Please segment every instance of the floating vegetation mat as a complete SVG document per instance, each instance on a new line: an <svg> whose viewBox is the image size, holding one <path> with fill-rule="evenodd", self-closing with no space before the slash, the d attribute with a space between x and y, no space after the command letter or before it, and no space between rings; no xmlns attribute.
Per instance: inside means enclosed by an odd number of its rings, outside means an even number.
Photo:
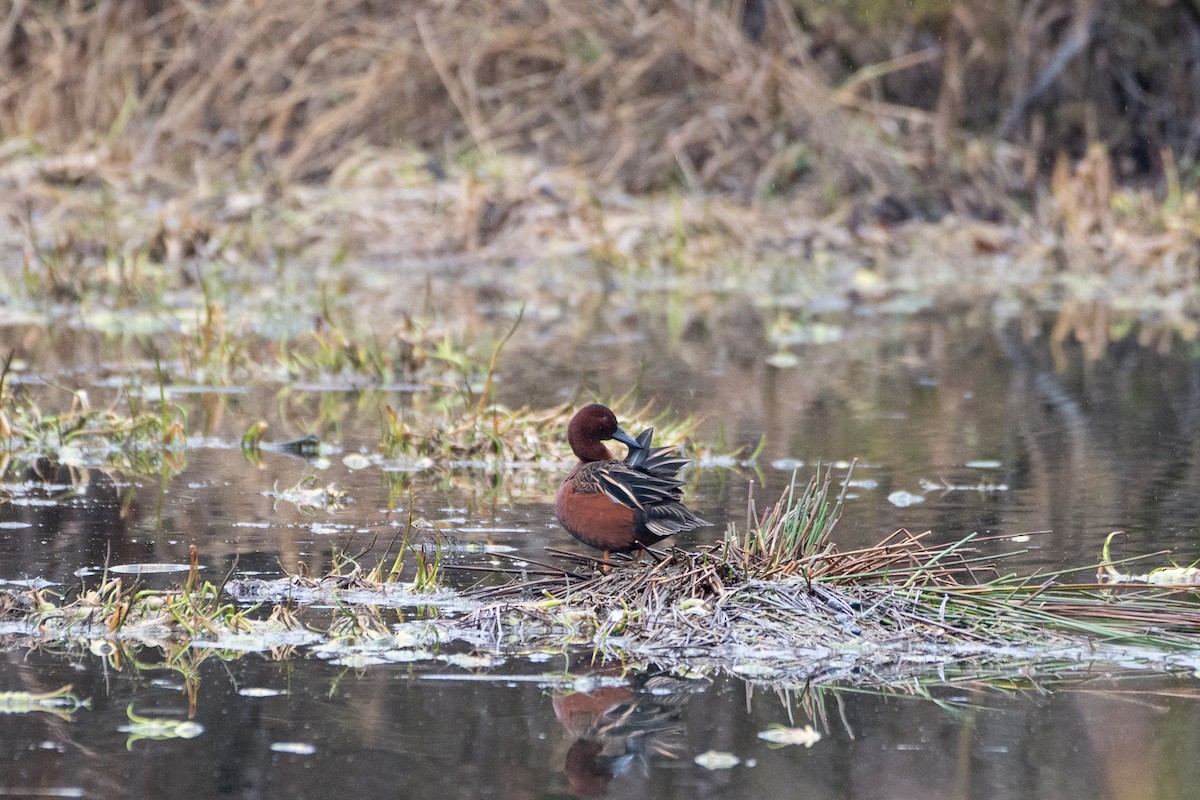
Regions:
<svg viewBox="0 0 1200 800"><path fill-rule="evenodd" d="M1054 579L1004 577L981 583L968 580L979 568L965 542L947 548L926 546L924 537L901 532L873 549L843 553L831 551L809 557L793 574L764 579L745 567L738 548L727 543L689 552L674 549L656 564L631 565L585 579L572 573L511 583L472 593L484 605L455 624L457 632L469 627L476 645L508 649L568 642L590 645L608 653L687 668L716 667L759 679L798 681L848 680L888 684L934 671L972 676L1011 674L1033 667L1057 671L1089 669L1098 663L1193 671L1200 663L1189 650L1200 644L1200 606L1181 590L1062 583Z"/></svg>
<svg viewBox="0 0 1200 800"><path fill-rule="evenodd" d="M823 484L813 481L802 494L793 489L761 519L755 515L744 536L731 529L724 542L691 552L674 549L653 564L637 563L584 577L568 570L556 574L544 564L539 576L471 592L484 606L460 620L458 628L472 627L475 643L503 649L564 642L587 643L598 649L684 668L719 667L750 677L784 681L850 680L888 684L934 671L974 677L1013 674L1029 670L1078 671L1101 664L1195 671L1198 663L1193 651L1200 642L1200 608L1187 584L1168 588L1111 581L1115 569L1106 556L1096 583L1068 581L1069 573L1028 577L1000 574L975 548L987 537L969 537L948 546L930 545L929 534L895 533L874 547L841 553L828 540L840 511L840 500L830 500L828 475Z"/></svg>
<svg viewBox="0 0 1200 800"><path fill-rule="evenodd" d="M1044 681L1113 668L1194 673L1200 668L1200 608L1193 583L1157 584L1147 576L1122 573L1105 548L1101 565L1083 582L1069 580L1071 573L1022 577L998 572L1004 556L983 556L979 547L988 537L969 537L949 545L932 545L929 534L894 533L873 547L841 552L829 542L840 509L827 476L800 491L795 487L761 517L752 506L744 534L731 526L723 542L690 551L675 549L603 569L599 559L558 551L541 560L497 552L501 566L444 563L440 547L405 543L371 569L358 565L364 553L341 559L334 573L320 577L299 574L276 580L233 578L220 583L201 581L194 549L186 583L173 590L150 590L116 576L68 601L42 588L0 591L0 633L10 644L85 647L100 655L131 646L216 650L229 654L270 651L277 658L305 653L355 667L397 662L440 661L483 670L515 654L588 648L605 658L656 663L684 675L716 669L782 685L835 683L890 687L919 686L928 681ZM446 569L474 570L483 580L465 593L447 589L443 575Z"/></svg>

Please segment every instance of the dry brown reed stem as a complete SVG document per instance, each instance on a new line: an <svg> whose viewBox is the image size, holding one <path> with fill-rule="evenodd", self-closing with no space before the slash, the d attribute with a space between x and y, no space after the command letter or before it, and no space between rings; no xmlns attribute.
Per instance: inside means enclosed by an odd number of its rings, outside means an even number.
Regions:
<svg viewBox="0 0 1200 800"><path fill-rule="evenodd" d="M692 187L736 189L748 195L787 174L800 151L779 147L779 135L822 157L841 176L894 186L906 180L904 158L839 107L862 105L853 86L835 95L807 55L808 41L782 5L771 12L779 19L765 42L753 43L742 32L735 5L683 0L664 2L586 3L463 0L435 5L415 1L382 5L353 0L331 0L318 6L245 0L198 4L131 0L83 7L61 3L17 4L7 20L22 31L22 58L0 64L0 129L7 135L30 133L58 148L99 132L112 132L130 155L147 164L177 156L208 159L255 150L288 177L326 177L359 145L468 143L481 149L530 149L555 162L584 165L602 181L638 189L661 184L677 173ZM925 57L909 56L875 70L900 69Z"/></svg>

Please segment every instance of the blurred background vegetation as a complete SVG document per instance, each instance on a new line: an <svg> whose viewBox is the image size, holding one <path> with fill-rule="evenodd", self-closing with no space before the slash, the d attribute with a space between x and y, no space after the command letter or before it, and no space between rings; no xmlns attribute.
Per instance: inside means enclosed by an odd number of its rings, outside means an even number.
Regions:
<svg viewBox="0 0 1200 800"><path fill-rule="evenodd" d="M89 151L93 156L179 177L207 164L255 172L281 182L324 182L341 172L359 170L382 150L417 151L435 177L446 161L473 152L531 155L544 164L576 169L598 185L636 192L674 187L723 193L744 202L807 191L833 207L850 198L871 198L873 212L882 219L937 218L951 211L990 221L1018 213L1061 158L1077 160L1101 146L1115 179L1166 192L1194 186L1200 149L1200 0L835 0L608 1L474 0L384 3L367 0L329 0L318 4L244 0L6 0L0 10L0 126L8 156L33 146L45 155Z"/></svg>

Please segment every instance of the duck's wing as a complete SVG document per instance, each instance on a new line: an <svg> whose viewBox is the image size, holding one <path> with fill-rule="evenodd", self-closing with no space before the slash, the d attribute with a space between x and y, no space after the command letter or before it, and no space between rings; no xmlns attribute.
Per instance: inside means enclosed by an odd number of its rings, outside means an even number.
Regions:
<svg viewBox="0 0 1200 800"><path fill-rule="evenodd" d="M614 501L632 510L641 511L644 527L657 537L662 538L710 524L696 515L682 504L681 483L676 475L691 460L681 456L671 447L655 448L651 446L654 428L647 428L636 437L637 447L631 447L625 461L594 462L586 466L591 467L592 476L602 492Z"/></svg>
<svg viewBox="0 0 1200 800"><path fill-rule="evenodd" d="M675 501L648 507L644 510L643 522L647 529L659 537L665 537L696 528L711 524L700 518L680 502Z"/></svg>
<svg viewBox="0 0 1200 800"><path fill-rule="evenodd" d="M692 461L688 458L679 455L675 448L667 447L653 448L642 460L638 468L660 478L678 481L678 472Z"/></svg>
<svg viewBox="0 0 1200 800"><path fill-rule="evenodd" d="M598 465L594 475L600 489L614 501L631 509L643 511L658 504L677 502L682 498L680 484L672 478L670 479L630 466L625 462L612 461L608 462L594 462Z"/></svg>

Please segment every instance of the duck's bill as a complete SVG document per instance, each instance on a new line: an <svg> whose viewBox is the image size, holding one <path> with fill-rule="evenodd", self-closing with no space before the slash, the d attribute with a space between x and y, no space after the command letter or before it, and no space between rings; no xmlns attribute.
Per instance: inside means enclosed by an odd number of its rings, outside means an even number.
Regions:
<svg viewBox="0 0 1200 800"><path fill-rule="evenodd" d="M632 448L638 449L642 449L643 445L637 440L632 437L619 428L612 434L612 439L620 442Z"/></svg>

